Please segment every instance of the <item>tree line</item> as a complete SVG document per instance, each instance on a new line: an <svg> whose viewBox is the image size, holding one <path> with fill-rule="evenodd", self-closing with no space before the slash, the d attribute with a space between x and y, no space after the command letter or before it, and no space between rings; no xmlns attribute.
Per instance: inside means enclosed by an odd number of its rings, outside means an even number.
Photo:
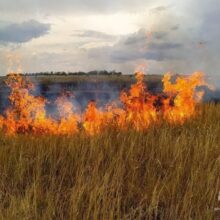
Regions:
<svg viewBox="0 0 220 220"><path fill-rule="evenodd" d="M122 75L122 72L118 72L114 70L112 71L102 70L98 71L96 70L92 70L94 71L85 72L81 71L75 72L68 72L62 71L56 72L50 71L52 72L43 72L29 73L25 73L21 75L32 76L52 76L50 75L54 76L58 75L63 76L74 75L78 76L89 75L102 75L106 76L107 75L114 76L118 76Z"/></svg>

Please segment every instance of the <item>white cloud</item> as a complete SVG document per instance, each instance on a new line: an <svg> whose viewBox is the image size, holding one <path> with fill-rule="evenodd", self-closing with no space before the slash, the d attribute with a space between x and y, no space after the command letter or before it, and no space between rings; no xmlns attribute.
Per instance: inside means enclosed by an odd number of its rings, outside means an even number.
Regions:
<svg viewBox="0 0 220 220"><path fill-rule="evenodd" d="M217 75L220 68L220 48L219 39L220 31L218 27L220 18L220 0L187 0L183 1L167 0L145 1L147 0L115 0L111 1L97 0L66 0L60 1L44 0L19 0L15 2L11 0L0 0L0 7L1 19L5 18L5 22L0 23L0 27L7 27L9 21L21 21L21 23L29 18L33 18L42 24L47 23L51 24L50 33L33 41L29 41L38 34L27 33L26 37L19 33L16 40L12 37L6 40L28 42L19 48L13 46L13 50L21 52L24 60L29 60L23 63L27 71L52 71L60 70L73 71L83 70L88 71L92 69L104 69L121 71L126 73L130 73L140 64L148 65L148 70L152 73L162 73L170 70L175 72L188 73L197 70L201 70L209 74ZM46 32L40 32L41 28L36 28L40 31L37 33L41 36ZM5 53L5 49L0 48L3 57ZM1 63L3 73L5 64ZM15 30L13 36L20 32ZM12 49L8 45L7 50Z"/></svg>
<svg viewBox="0 0 220 220"><path fill-rule="evenodd" d="M5 12L15 12L15 13L24 11L27 13L35 13L33 14L40 13L48 14L52 13L63 14L69 13L67 14L82 14L86 15L91 14L104 14L108 13L112 14L114 12L124 12L122 11L131 12L137 12L147 6L155 5L158 0L147 0L149 1L143 0L114 0L110 1L102 0L61 0L63 1L55 0L17 0L16 2L12 0L0 0L0 11Z"/></svg>

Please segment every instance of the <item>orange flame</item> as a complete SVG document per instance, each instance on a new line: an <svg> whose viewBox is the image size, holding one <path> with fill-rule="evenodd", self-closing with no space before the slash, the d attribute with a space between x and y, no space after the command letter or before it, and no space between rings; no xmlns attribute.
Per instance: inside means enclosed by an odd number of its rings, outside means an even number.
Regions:
<svg viewBox="0 0 220 220"><path fill-rule="evenodd" d="M114 109L111 108L111 106L107 107L105 111L102 111L96 107L96 103L94 101L90 101L88 105L86 110L83 116L83 126L85 130L88 134L93 135L99 133L105 128L112 122L113 122L114 116Z"/></svg>
<svg viewBox="0 0 220 220"><path fill-rule="evenodd" d="M195 115L196 113L196 102L200 102L203 96L203 91L196 91L196 88L200 86L207 85L207 84L204 80L203 74L199 72L195 72L193 75L186 78L182 77L179 77L176 79L176 83L173 84L169 81L171 80L171 76L169 73L165 74L163 80L164 88L164 92L168 94L169 94L170 97L166 100L164 100L164 118L170 122L179 123L177 122L182 123L187 119ZM173 97L173 104L171 105L170 103L171 101Z"/></svg>
<svg viewBox="0 0 220 220"><path fill-rule="evenodd" d="M151 95L147 90L146 92L146 88L143 82L144 76L141 72L137 72L139 73L136 73L136 77L137 81L136 84L132 85L129 92L122 92L120 96L120 101L124 104L124 108L127 115L123 116L126 123L127 124L129 124L138 130L146 128L153 122L156 121L157 113L154 104L156 97Z"/></svg>
<svg viewBox="0 0 220 220"><path fill-rule="evenodd" d="M55 103L56 103L59 113L61 120L60 118L60 123L58 123L58 128L57 133L62 135L74 133L78 132L78 124L79 116L73 113L73 104L69 101L65 95L60 96L62 97L58 97Z"/></svg>
<svg viewBox="0 0 220 220"><path fill-rule="evenodd" d="M3 116L0 115L0 127L5 133L10 135L22 133L23 134L28 134L30 133L38 135L44 134L57 135L72 135L82 130L91 136L99 133L109 126L114 126L118 129L128 129L130 126L137 130L141 130L146 129L155 123L160 122L162 118L171 123L183 123L188 119L193 117L197 114L196 109L196 103L202 100L203 92L195 90L201 86L207 86L202 73L198 72L188 77L177 77L176 82L172 83L170 74L165 74L163 78L164 92L164 96L151 94L147 89L144 83L144 77L143 73L139 72L135 74L137 82L131 87L129 91L122 91L120 95L120 100L123 106L120 108L112 104L102 109L97 108L95 102L91 101L88 105L86 110L81 116L73 112L73 104L69 101L67 96L63 95L55 101L59 114L59 118L55 119L47 115L45 108L47 101L42 97L35 97L31 93L34 89L34 85L28 79L16 74L9 74L6 83L10 88L11 92L9 97L10 105ZM162 104L158 109L157 102L160 98Z"/></svg>

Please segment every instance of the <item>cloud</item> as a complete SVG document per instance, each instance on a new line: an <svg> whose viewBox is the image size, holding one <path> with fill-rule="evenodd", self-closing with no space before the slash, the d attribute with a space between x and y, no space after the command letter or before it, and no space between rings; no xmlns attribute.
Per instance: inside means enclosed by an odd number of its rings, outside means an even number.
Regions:
<svg viewBox="0 0 220 220"><path fill-rule="evenodd" d="M42 13L53 13L55 12L59 14L71 13L82 14L91 14L96 13L100 14L107 13L115 13L125 11L138 11L147 6L156 5L155 0L114 0L110 1L100 0L61 0L63 1L55 0L40 0L36 1L24 0L19 0L16 5L13 0L2 0L0 3L0 11L7 12L11 12L24 11L28 13L36 13L36 11Z"/></svg>
<svg viewBox="0 0 220 220"><path fill-rule="evenodd" d="M72 35L74 36L82 38L89 38L101 40L113 40L117 38L116 36L108 34L103 32L91 30L77 30L79 31L74 31L76 32Z"/></svg>
<svg viewBox="0 0 220 220"><path fill-rule="evenodd" d="M150 44L149 45L149 49L154 50L167 50L165 51L172 49L177 49L181 47L182 46L184 45L180 44L182 43L168 42L159 43L157 42L158 43L154 42Z"/></svg>
<svg viewBox="0 0 220 220"><path fill-rule="evenodd" d="M50 29L50 24L46 24L33 20L29 20L21 23L12 23L2 27L0 27L0 44L15 43L24 43L32 40L32 39L40 37L48 33Z"/></svg>
<svg viewBox="0 0 220 220"><path fill-rule="evenodd" d="M126 38L121 41L122 44L129 45L134 45L138 43L138 44L144 42L146 42L147 38L147 33L145 29L141 29L135 33L131 34L127 36L126 37Z"/></svg>
<svg viewBox="0 0 220 220"><path fill-rule="evenodd" d="M156 13L160 13L166 11L170 8L170 6L166 6L160 5L161 6L157 6L151 9L151 12Z"/></svg>
<svg viewBox="0 0 220 220"><path fill-rule="evenodd" d="M178 42L167 40L166 39L150 38L147 37L147 31L144 29L140 29L140 30L132 34L122 37L121 40L112 46L105 47L99 48L94 48L89 51L89 56L95 58L99 59L104 56L109 57L111 62L120 63L142 59L160 61L170 59L176 59L180 58L180 54L178 57L175 52L184 46L184 45Z"/></svg>
<svg viewBox="0 0 220 220"><path fill-rule="evenodd" d="M28 0L18 0L19 4L15 4L12 0L0 0L0 9L1 19L21 21L26 20L30 17L48 21L54 24L50 35L46 36L42 41L34 41L21 48L29 50L25 55L28 59L31 53L36 50L36 56L29 62L31 67L35 66L33 71L44 70L62 70L66 68L71 71L78 70L83 70L88 71L92 69L113 69L124 72L132 72L137 65L141 63L147 63L152 68L152 73L159 73L169 70L182 73L190 73L191 71L200 70L214 75L219 74L220 64L220 47L219 40L220 32L219 25L220 15L219 11L220 5L220 0L214 0L210 1L204 0L186 0L182 2L178 2L173 0L164 0L161 6L162 0L114 0L110 1L98 0L45 0L32 1ZM23 35L24 31L19 28L19 31L7 31L11 24L0 23L0 27L4 25L4 28L0 28L0 48L2 43L7 43L9 38L2 34L3 29L12 34L11 42L26 42L37 36L36 33L33 37L32 31L28 32L26 39ZM38 32L40 36L49 31L44 29L45 31ZM47 52L49 54L40 56L38 53L43 54ZM73 29L79 30L73 33ZM44 14L48 14L46 19ZM9 29L16 29L12 27Z"/></svg>

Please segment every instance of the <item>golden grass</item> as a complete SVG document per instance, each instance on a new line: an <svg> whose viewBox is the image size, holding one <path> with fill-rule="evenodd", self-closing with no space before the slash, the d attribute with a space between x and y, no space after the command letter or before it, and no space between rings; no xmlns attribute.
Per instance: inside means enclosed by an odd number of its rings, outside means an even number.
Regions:
<svg viewBox="0 0 220 220"><path fill-rule="evenodd" d="M158 127L154 127L144 132L136 132L132 130L125 132L120 132L110 129L102 134L95 137L87 137L83 133L73 137L42 137L24 136L8 137L3 134L0 135L0 219L120 219L216 219L220 217L219 213L213 209L220 207L218 200L218 195L220 188L220 105L207 105L202 107L202 112L200 116L187 122L182 126L172 126L165 124Z"/></svg>

